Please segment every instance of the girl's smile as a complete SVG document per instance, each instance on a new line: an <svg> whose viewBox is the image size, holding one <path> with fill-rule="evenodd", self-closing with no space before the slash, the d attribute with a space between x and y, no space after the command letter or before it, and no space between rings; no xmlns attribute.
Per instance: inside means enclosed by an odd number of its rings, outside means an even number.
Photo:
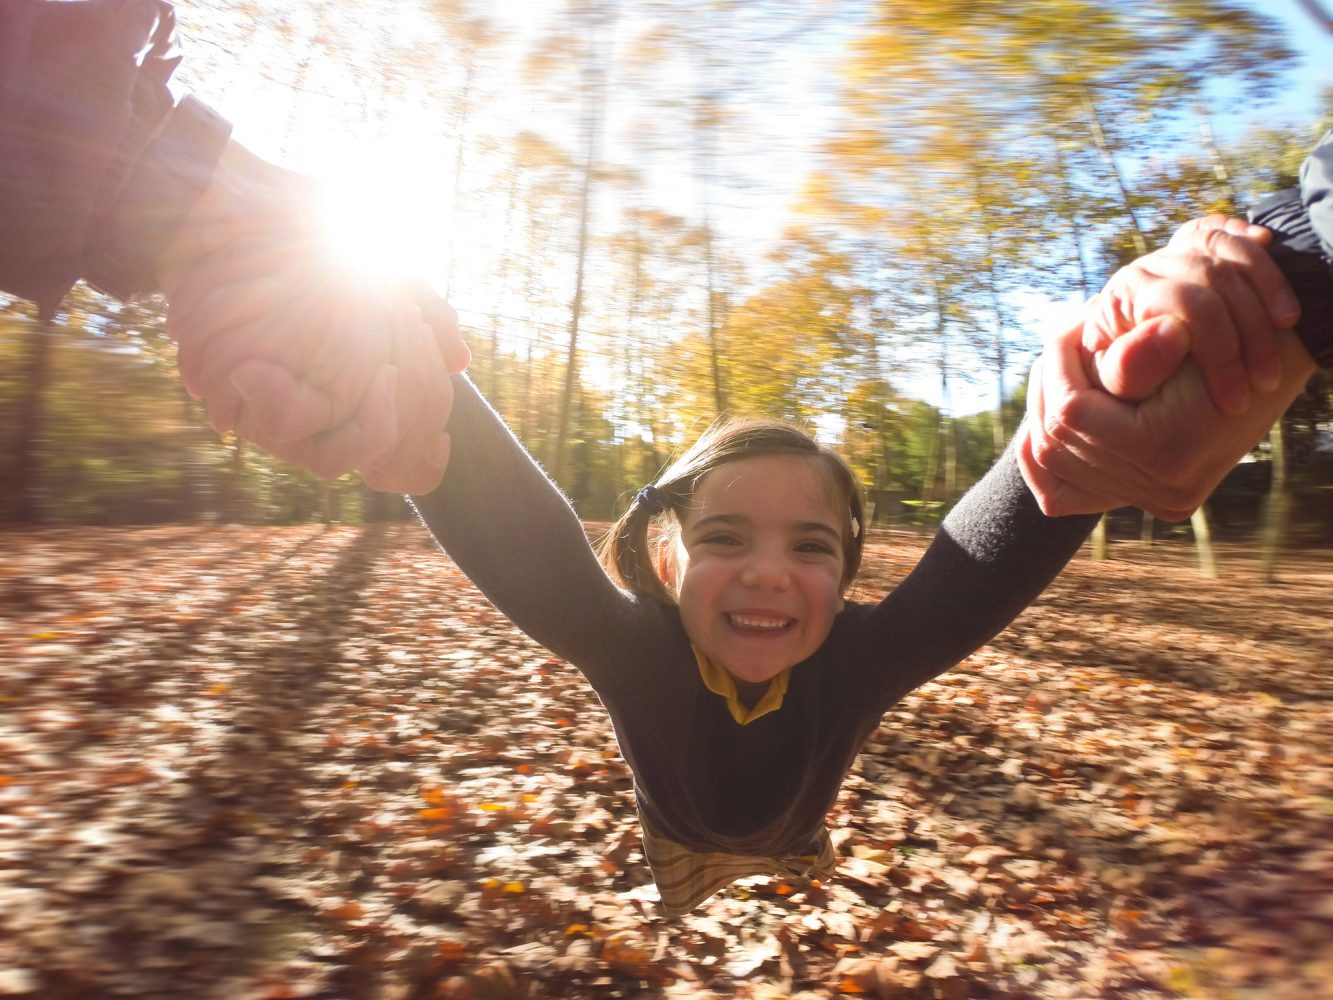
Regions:
<svg viewBox="0 0 1333 1000"><path fill-rule="evenodd" d="M762 682L809 657L825 640L842 605L843 537L850 515L837 500L822 465L801 456L776 455L739 460L709 472L698 482L677 539L664 554L663 573L674 584L686 633L697 648L741 681Z"/></svg>

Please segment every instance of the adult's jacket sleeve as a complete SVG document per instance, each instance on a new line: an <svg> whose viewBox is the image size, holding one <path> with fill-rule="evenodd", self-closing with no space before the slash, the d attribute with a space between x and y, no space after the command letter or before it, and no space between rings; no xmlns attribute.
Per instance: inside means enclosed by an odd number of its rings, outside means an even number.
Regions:
<svg viewBox="0 0 1333 1000"><path fill-rule="evenodd" d="M1274 239L1268 250L1296 294L1301 306L1301 318L1295 330L1313 359L1323 368L1333 368L1333 132L1329 132L1303 164L1300 173L1300 187L1278 192L1263 199L1249 212L1249 219L1273 230Z"/></svg>
<svg viewBox="0 0 1333 1000"><path fill-rule="evenodd" d="M1301 197L1310 218L1311 224L1320 241L1323 254L1333 263L1333 130L1329 130L1302 166L1300 177Z"/></svg>
<svg viewBox="0 0 1333 1000"><path fill-rule="evenodd" d="M44 315L52 314L72 285L82 276L89 230L124 175L173 103L167 82L180 58L174 52L174 13L165 0L80 0L71 3L42 0L0 0L0 290L36 302Z"/></svg>

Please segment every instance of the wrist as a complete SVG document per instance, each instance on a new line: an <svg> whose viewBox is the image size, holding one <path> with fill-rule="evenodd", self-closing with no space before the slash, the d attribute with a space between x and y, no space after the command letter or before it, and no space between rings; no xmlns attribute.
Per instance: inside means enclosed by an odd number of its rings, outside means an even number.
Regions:
<svg viewBox="0 0 1333 1000"><path fill-rule="evenodd" d="M174 239L191 208L201 198L230 135L230 124L198 100L188 96L161 119L152 137L109 194L90 231L83 275L93 287L126 301L158 287L155 261Z"/></svg>
<svg viewBox="0 0 1333 1000"><path fill-rule="evenodd" d="M195 266L227 245L254 238L278 238L294 236L307 227L309 215L301 213L300 206L312 204L309 182L302 176L268 162L233 140L224 147L206 189L184 218L178 232L154 263L158 285L169 301Z"/></svg>

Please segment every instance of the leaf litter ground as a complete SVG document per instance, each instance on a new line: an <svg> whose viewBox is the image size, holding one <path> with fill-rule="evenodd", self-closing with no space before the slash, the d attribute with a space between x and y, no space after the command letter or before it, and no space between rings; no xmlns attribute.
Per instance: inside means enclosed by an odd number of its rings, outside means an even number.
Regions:
<svg viewBox="0 0 1333 1000"><path fill-rule="evenodd" d="M248 998L739 997L1022 998L1333 998L1333 562L1324 550L1289 557L1279 587L1257 588L1252 553L1223 550L1224 580L1204 582L1182 548L1120 544L1110 564L1079 559L1033 608L995 642L891 711L861 757L830 820L841 872L829 885L750 879L676 922L659 916L639 850L630 782L600 708L574 671L516 632L412 525L384 527L77 529L6 533L0 595L0 996ZM902 578L925 544L914 534L880 533L857 591L867 600Z"/></svg>

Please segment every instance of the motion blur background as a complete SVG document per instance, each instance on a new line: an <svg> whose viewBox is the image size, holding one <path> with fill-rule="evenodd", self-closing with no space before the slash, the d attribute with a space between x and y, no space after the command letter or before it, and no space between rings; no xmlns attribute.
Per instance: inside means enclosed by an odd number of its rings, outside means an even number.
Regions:
<svg viewBox="0 0 1333 1000"><path fill-rule="evenodd" d="M1333 38L1298 1L1175 0L825 3L755 0L502 3L368 0L360 3L218 0L177 4L185 58L176 82L231 117L244 144L326 182L331 236L355 267L421 271L458 307L474 354L472 376L588 518L605 518L715 412L763 412L806 422L839 445L861 475L881 520L932 520L991 464L1021 415L1024 376L1045 330L1128 260L1162 244L1180 222L1211 211L1240 212L1265 192L1294 183L1298 162L1333 120ZM0 298L0 431L5 471L3 518L12 523L363 520L402 516L398 500L369 493L352 477L326 485L211 430L178 379L158 300L124 307L79 286L54 324L39 325L26 305ZM1272 482L1290 496L1298 522L1326 532L1333 503L1333 380L1323 373L1213 504L1220 529L1249 532ZM1273 478L1273 456L1287 460L1289 475Z"/></svg>

